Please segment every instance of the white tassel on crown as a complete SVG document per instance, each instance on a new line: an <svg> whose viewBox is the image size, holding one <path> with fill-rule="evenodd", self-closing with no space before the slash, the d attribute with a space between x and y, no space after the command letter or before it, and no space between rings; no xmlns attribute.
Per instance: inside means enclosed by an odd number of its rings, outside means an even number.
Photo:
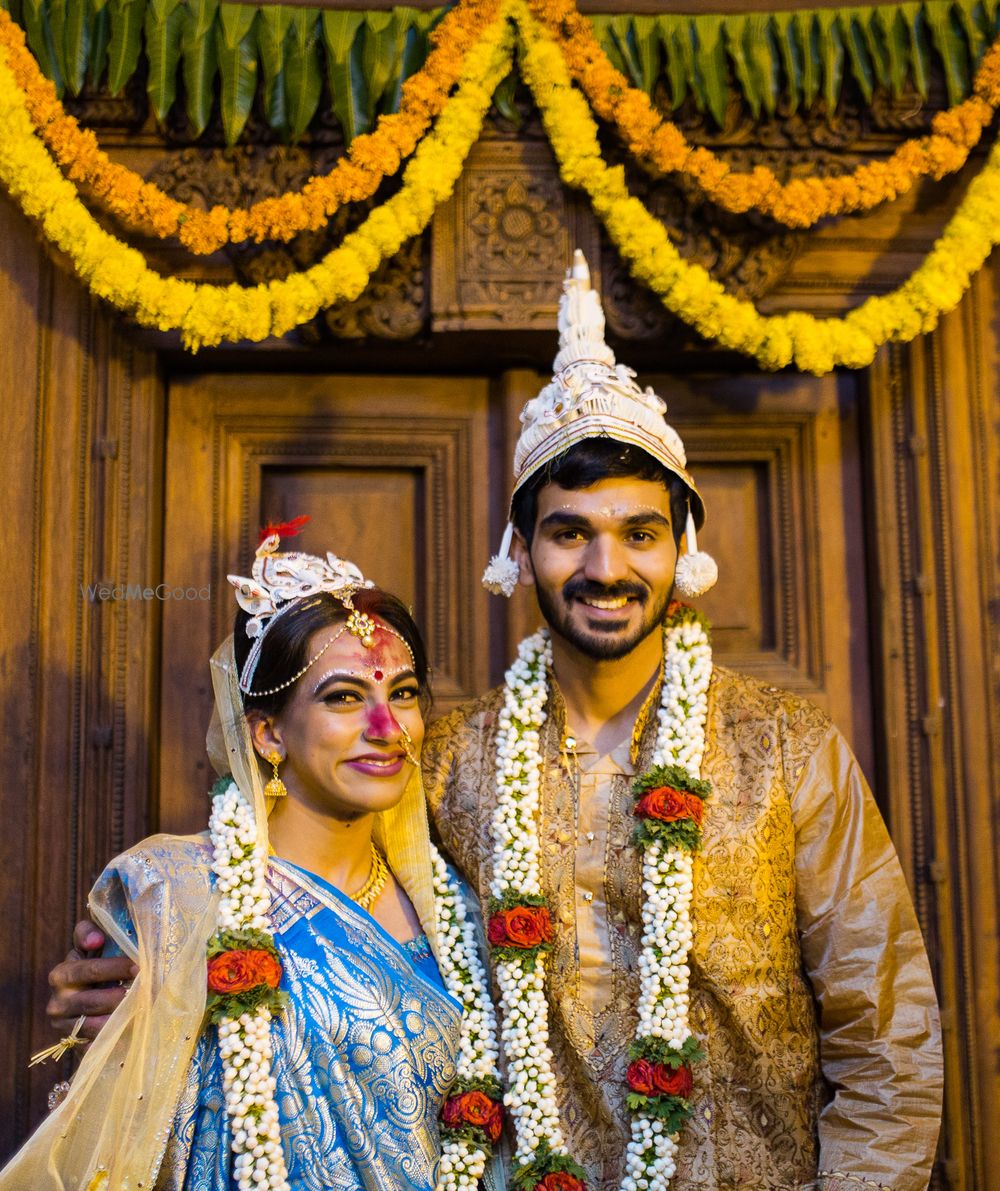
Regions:
<svg viewBox="0 0 1000 1191"><path fill-rule="evenodd" d="M718 578L718 566L710 554L698 550L693 514L689 510L685 530L686 552L678 558L675 571L675 591L685 598L692 598L702 595L714 586Z"/></svg>
<svg viewBox="0 0 1000 1191"><path fill-rule="evenodd" d="M689 490L688 542L694 543L695 520L703 521L703 504L687 468L683 444L677 432L665 421L666 403L650 388L641 389L634 381L635 373L617 360L605 340L605 319L597 291L591 288L589 269L583 253L578 250L564 280L558 320L560 342L552 379L524 408L520 417L522 428L514 453L514 493L533 475L579 441L604 437L641 449L682 480ZM717 568L709 556L692 547L678 562L677 587L682 594L700 594L716 582ZM492 593L512 596L517 584L520 569L509 556L513 527L508 523L500 552L491 559L482 580Z"/></svg>

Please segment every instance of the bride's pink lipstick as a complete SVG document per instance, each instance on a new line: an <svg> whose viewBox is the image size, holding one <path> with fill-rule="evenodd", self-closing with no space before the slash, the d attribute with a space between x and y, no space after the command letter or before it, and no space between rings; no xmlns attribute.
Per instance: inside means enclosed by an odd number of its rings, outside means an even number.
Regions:
<svg viewBox="0 0 1000 1191"><path fill-rule="evenodd" d="M378 753L372 753L351 759L345 763L358 772L371 776L383 777L394 776L400 772L405 762L405 754L401 753L386 754Z"/></svg>

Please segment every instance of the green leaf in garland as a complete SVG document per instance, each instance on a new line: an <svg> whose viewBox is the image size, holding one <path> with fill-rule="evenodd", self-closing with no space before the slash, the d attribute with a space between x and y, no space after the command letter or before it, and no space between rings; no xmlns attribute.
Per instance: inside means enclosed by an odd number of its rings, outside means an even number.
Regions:
<svg viewBox="0 0 1000 1191"><path fill-rule="evenodd" d="M47 7L48 23L50 32L53 58L65 87L67 83L65 51L65 31L67 0L48 0Z"/></svg>
<svg viewBox="0 0 1000 1191"><path fill-rule="evenodd" d="M516 128L520 128L522 121L520 111L515 102L515 97L518 81L518 74L512 70L501 82L494 93L492 101L500 115Z"/></svg>
<svg viewBox="0 0 1000 1191"><path fill-rule="evenodd" d="M677 38L687 36L687 18L670 14L655 17L656 24L665 58L665 69L669 85L671 107L675 110L682 104L686 96L688 84L684 61L677 45Z"/></svg>
<svg viewBox="0 0 1000 1191"><path fill-rule="evenodd" d="M262 71L264 112L269 124L274 130L287 137L289 129L284 69L285 45L292 18L292 10L285 5L272 4L260 6L257 29L258 49Z"/></svg>
<svg viewBox="0 0 1000 1191"><path fill-rule="evenodd" d="M823 91L828 120L834 120L842 86L845 52L837 21L838 13L834 10L821 10L816 13L823 66Z"/></svg>
<svg viewBox="0 0 1000 1191"><path fill-rule="evenodd" d="M402 80L411 74L413 69L408 69L409 63L410 46L419 38L419 34L415 34L411 42L412 27L419 11L411 7L397 7L392 9L392 26L394 42L391 51L391 69L381 97L381 112L397 112L399 105Z"/></svg>
<svg viewBox="0 0 1000 1191"><path fill-rule="evenodd" d="M966 42L961 30L953 18L951 0L929 0L925 5L926 18L934 45L943 63L949 104L954 106L967 93L969 81L968 60Z"/></svg>
<svg viewBox="0 0 1000 1191"><path fill-rule="evenodd" d="M436 22L437 13L416 11L413 19L407 31L399 67L399 72L394 82L392 92L387 104L387 110L398 111L402 100L402 87L406 80L423 66L428 55L428 37L430 30Z"/></svg>
<svg viewBox="0 0 1000 1191"><path fill-rule="evenodd" d="M220 0L187 0L184 12L181 36L182 70L184 79L187 116L195 135L199 137L209 123L214 98L214 84L219 64L216 42L217 33L215 23Z"/></svg>
<svg viewBox="0 0 1000 1191"><path fill-rule="evenodd" d="M874 86L874 73L868 54L859 20L854 9L845 9L838 13L840 26L851 67L853 76L859 85L866 103L871 103Z"/></svg>
<svg viewBox="0 0 1000 1191"><path fill-rule="evenodd" d="M100 88L107 65L111 31L110 11L107 5L107 0L92 0L94 18L91 41L90 60L88 70L91 87Z"/></svg>
<svg viewBox="0 0 1000 1191"><path fill-rule="evenodd" d="M793 21L793 25L800 49L800 58L802 65L801 82L804 109L808 110L812 107L818 94L820 82L820 70L818 46L815 29L815 12L795 12Z"/></svg>
<svg viewBox="0 0 1000 1191"><path fill-rule="evenodd" d="M55 51L46 0L24 0L22 16L28 45L37 60L42 71L53 83L58 94L62 95L64 88L62 73Z"/></svg>
<svg viewBox="0 0 1000 1191"><path fill-rule="evenodd" d="M909 60L909 41L903 17L899 9L893 5L875 8L875 19L882 32L882 37L886 52L887 68L892 95L897 99L902 95L906 80Z"/></svg>
<svg viewBox="0 0 1000 1191"><path fill-rule="evenodd" d="M861 31L876 81L880 87L889 87L889 78L887 56L875 17L877 9L864 7L853 10L855 18Z"/></svg>
<svg viewBox="0 0 1000 1191"><path fill-rule="evenodd" d="M980 3L967 0L959 0L954 6L955 13L965 35L970 62L973 68L978 65L992 36L987 37L987 31L992 34L992 20L987 26L985 13Z"/></svg>
<svg viewBox="0 0 1000 1191"><path fill-rule="evenodd" d="M305 132L317 109L322 87L322 77L319 59L319 15L315 9L294 9L290 29L285 41L284 73L289 135L294 141Z"/></svg>
<svg viewBox="0 0 1000 1191"><path fill-rule="evenodd" d="M184 17L183 0L148 0L144 28L146 52L149 63L147 90L155 114L160 123L164 122L173 104L176 94L177 74L180 57L180 44Z"/></svg>
<svg viewBox="0 0 1000 1191"><path fill-rule="evenodd" d="M635 43L631 16L626 14L618 14L609 18L608 28L621 61L624 65L624 72L634 87L639 88L643 86L642 70Z"/></svg>
<svg viewBox="0 0 1000 1191"><path fill-rule="evenodd" d="M701 15L691 18L691 26L696 45L694 52L697 70L702 82L707 106L719 127L724 126L730 93L727 58L723 34L724 17L717 15Z"/></svg>
<svg viewBox="0 0 1000 1191"><path fill-rule="evenodd" d="M243 129L251 109L256 91L258 63L255 29L257 11L253 6L237 3L222 3L219 7L218 61L221 78L220 101L226 143L233 146Z"/></svg>
<svg viewBox="0 0 1000 1191"><path fill-rule="evenodd" d="M747 27L747 44L748 60L755 77L757 91L769 115L774 115L779 87L777 61L771 27L771 16L766 13L753 13L748 16Z"/></svg>
<svg viewBox="0 0 1000 1191"><path fill-rule="evenodd" d="M784 73L785 91L790 111L796 112L800 103L801 89L801 55L793 29L793 14L789 12L779 12L774 14L775 36Z"/></svg>
<svg viewBox="0 0 1000 1191"><path fill-rule="evenodd" d="M363 70L359 31L364 19L364 13L344 11L323 11L322 24L327 64L327 73L333 111L340 122L348 145L359 134L368 131L367 116L369 111L368 90Z"/></svg>
<svg viewBox="0 0 1000 1191"><path fill-rule="evenodd" d="M66 5L62 36L63 48L64 77L67 89L74 95L79 94L86 80L90 59L93 16L90 0L74 0Z"/></svg>
<svg viewBox="0 0 1000 1191"><path fill-rule="evenodd" d="M641 76L641 86L645 93L651 97L661 70L661 46L655 17L647 16L634 16L632 19L637 57Z"/></svg>
<svg viewBox="0 0 1000 1191"><path fill-rule="evenodd" d="M369 129L373 126L380 101L389 85L398 61L397 56L401 40L399 36L393 13L384 11L370 11L365 14L363 30L361 36L361 59L363 75L367 83L365 122Z"/></svg>
<svg viewBox="0 0 1000 1191"><path fill-rule="evenodd" d="M930 71L929 54L926 38L926 25L923 13L923 4L918 1L901 4L900 10L908 36L912 79L915 87L922 99L926 100L929 92L929 75Z"/></svg>
<svg viewBox="0 0 1000 1191"><path fill-rule="evenodd" d="M746 42L748 23L748 16L741 14L731 14L726 16L725 27L726 48L734 68L737 80L744 96L755 118L759 116L761 108L761 99L754 74L746 52Z"/></svg>
<svg viewBox="0 0 1000 1191"><path fill-rule="evenodd" d="M595 34L599 43L604 50L614 68L627 76L629 72L627 64L622 55L612 27L616 17L604 14L595 14L588 17L594 29Z"/></svg>
<svg viewBox="0 0 1000 1191"><path fill-rule="evenodd" d="M108 86L112 94L118 96L135 72L142 44L142 29L146 9L144 0L107 0L111 24L111 33L108 54Z"/></svg>

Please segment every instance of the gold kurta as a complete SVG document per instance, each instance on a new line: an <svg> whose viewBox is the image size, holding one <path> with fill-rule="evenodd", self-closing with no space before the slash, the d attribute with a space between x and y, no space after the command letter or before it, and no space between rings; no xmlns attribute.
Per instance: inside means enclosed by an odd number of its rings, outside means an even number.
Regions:
<svg viewBox="0 0 1000 1191"><path fill-rule="evenodd" d="M694 1117L683 1127L674 1191L890 1188L894 1191L922 1191L927 1185L939 1126L942 1066L937 1008L924 947L898 860L856 761L839 733L813 705L716 666L710 690L704 775L712 784L702 850L696 862L691 965L691 1027L707 1055L695 1068ZM603 759L583 748L577 761L560 753L566 712L554 682L541 746L545 762L541 814L543 884L557 926L557 941L547 969L551 1037L563 1124L572 1153L586 1167L590 1186L610 1191L620 1185L629 1118L624 1105L627 1050L635 1031L641 921L640 856L633 843L631 773L648 768L655 732L656 688L640 715L632 745ZM444 844L485 901L491 876L497 718L504 694L500 688L433 724L424 745L425 788Z"/></svg>

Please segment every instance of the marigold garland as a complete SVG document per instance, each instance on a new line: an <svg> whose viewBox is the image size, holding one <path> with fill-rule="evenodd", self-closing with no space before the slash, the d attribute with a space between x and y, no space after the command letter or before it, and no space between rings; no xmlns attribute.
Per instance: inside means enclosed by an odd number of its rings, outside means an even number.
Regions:
<svg viewBox="0 0 1000 1191"><path fill-rule="evenodd" d="M932 134L905 141L884 161L865 162L850 173L828 178L796 178L783 183L763 164L746 173L734 171L710 149L692 147L676 124L660 115L648 97L611 64L590 23L570 0L530 0L531 8L563 53L570 72L602 119L614 125L631 153L662 173L681 172L694 180L711 200L735 214L755 209L789 227L807 228L828 217L853 212L862 212L907 193L921 177L941 178L960 169L992 119L1000 99L1000 37L987 50L976 73L971 97L932 118Z"/></svg>
<svg viewBox="0 0 1000 1191"><path fill-rule="evenodd" d="M793 363L801 370L821 375L840 365L858 369L870 364L878 347L889 341L906 342L935 327L941 315L957 306L972 277L1000 239L1000 140L995 144L980 174L973 179L963 200L925 260L899 288L890 294L871 298L841 318L820 319L800 311L763 317L752 304L730 295L703 267L683 260L661 223L627 189L622 167L609 167L602 158L595 122L583 94L574 89L562 51L533 17L523 0L511 0L516 9L523 76L531 87L565 184L584 190L634 276L649 286L668 308L708 339L756 358L765 368L776 369Z"/></svg>
<svg viewBox="0 0 1000 1191"><path fill-rule="evenodd" d="M0 120L5 134L0 140L0 179L25 212L40 223L46 237L69 257L78 276L94 292L145 325L163 330L179 329L187 348L283 335L331 304L356 299L379 264L425 228L438 204L449 197L468 153L478 137L494 91L511 67L512 29L505 19L488 28L466 57L457 93L449 99L431 132L423 138L404 172L401 191L375 210L342 244L305 272L250 288L195 283L164 277L149 268L142 254L101 229L34 132L23 94L6 63L6 54L0 46Z"/></svg>
<svg viewBox="0 0 1000 1191"><path fill-rule="evenodd" d="M458 4L430 34L434 46L422 69L404 82L399 112L381 116L374 132L357 137L329 174L311 177L299 191L261 200L246 210L217 205L209 210L177 201L127 167L109 159L91 130L82 128L66 110L26 44L23 32L6 11L0 9L0 46L23 94L34 126L71 179L86 184L98 201L126 227L165 238L175 236L194 254L210 254L226 244L271 239L286 241L302 231L321 229L343 204L369 198L415 149L434 118L440 113L469 53L490 25L500 20L500 0L477 0Z"/></svg>

